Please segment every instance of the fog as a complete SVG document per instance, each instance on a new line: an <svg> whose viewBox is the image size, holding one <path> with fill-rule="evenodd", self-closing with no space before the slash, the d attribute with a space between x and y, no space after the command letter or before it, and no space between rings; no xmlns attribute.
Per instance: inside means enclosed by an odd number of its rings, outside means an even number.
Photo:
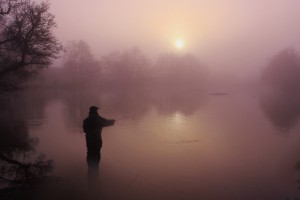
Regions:
<svg viewBox="0 0 300 200"><path fill-rule="evenodd" d="M166 0L162 1L130 0L50 0L46 3L27 1L0 1L0 199L51 199L130 199L169 200L202 199L249 200L300 199L300 159L300 123L300 23L300 0L238 0Z"/></svg>
<svg viewBox="0 0 300 200"><path fill-rule="evenodd" d="M297 20L300 16L298 10L300 3L293 0L239 1L223 0L219 1L191 0L184 1L158 0L150 1L142 0L108 1L84 0L68 1L51 0L51 12L55 14L58 25L56 32L57 36L64 42L71 40L85 40L91 47L92 51L97 58L112 51L122 50L137 46L150 58L154 59L162 53L169 52L183 53L175 49L173 44L176 38L182 38L186 44L181 51L193 54L203 62L208 64L210 69L216 71L229 71L242 78L259 75L261 67L277 52L287 47L299 47L300 26Z"/></svg>

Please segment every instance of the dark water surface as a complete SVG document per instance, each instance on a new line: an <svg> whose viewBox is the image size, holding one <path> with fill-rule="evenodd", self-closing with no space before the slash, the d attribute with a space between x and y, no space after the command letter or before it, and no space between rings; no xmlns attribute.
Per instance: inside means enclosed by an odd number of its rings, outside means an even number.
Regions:
<svg viewBox="0 0 300 200"><path fill-rule="evenodd" d="M87 116L89 105L95 105L100 107L99 113L106 118L112 118L117 120L115 126L103 129L103 144L99 175L101 183L100 189L108 199L154 199L158 200L175 199L291 199L300 198L297 181L300 176L295 166L300 160L300 128L298 124L298 118L300 111L297 99L285 97L277 94L260 95L255 92L242 92L234 91L220 94L207 91L187 91L165 92L150 94L146 91L101 93L97 91L87 93L83 91L62 91L58 90L42 91L29 91L10 97L2 97L3 101L9 102L5 107L2 103L2 119L9 117L11 123L20 128L15 133L15 137L20 138L30 143L37 153L44 153L48 159L54 159L54 170L51 175L62 177L67 181L82 188L87 188L87 172L85 138L81 127L83 119ZM18 143L12 145L12 151L18 147ZM3 139L8 137L2 132Z"/></svg>

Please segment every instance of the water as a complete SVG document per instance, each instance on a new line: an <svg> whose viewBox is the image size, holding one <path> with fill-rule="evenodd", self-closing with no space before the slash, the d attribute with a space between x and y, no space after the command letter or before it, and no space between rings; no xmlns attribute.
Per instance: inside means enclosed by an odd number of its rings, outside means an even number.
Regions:
<svg viewBox="0 0 300 200"><path fill-rule="evenodd" d="M102 156L100 167L101 190L108 199L244 199L295 199L300 197L297 181L300 177L295 167L300 158L299 133L297 103L290 108L290 99L278 99L272 95L266 97L255 92L240 92L236 90L220 95L205 91L194 91L150 93L144 91L107 93L76 91L27 91L25 96L10 99L11 104L21 120L25 120L28 125L28 135L24 138L35 138L39 141L34 146L36 153L43 153L55 162L52 175L62 177L68 182L75 184L82 188L87 186L87 172L85 138L81 128L83 119L87 116L89 105L96 105L100 107L99 113L108 119L113 118L117 120L115 126L106 128L102 132L104 144L101 152ZM271 116L286 116L281 120L291 122L281 122L280 118Z"/></svg>

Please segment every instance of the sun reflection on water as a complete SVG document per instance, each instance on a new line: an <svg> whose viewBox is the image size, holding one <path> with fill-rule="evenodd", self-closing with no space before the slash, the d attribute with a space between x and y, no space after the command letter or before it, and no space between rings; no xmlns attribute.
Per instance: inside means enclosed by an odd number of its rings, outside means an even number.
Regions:
<svg viewBox="0 0 300 200"><path fill-rule="evenodd" d="M185 116L181 113L181 112L177 111L172 115L170 117L170 123L169 123L172 128L173 129L182 131L184 128L186 120Z"/></svg>

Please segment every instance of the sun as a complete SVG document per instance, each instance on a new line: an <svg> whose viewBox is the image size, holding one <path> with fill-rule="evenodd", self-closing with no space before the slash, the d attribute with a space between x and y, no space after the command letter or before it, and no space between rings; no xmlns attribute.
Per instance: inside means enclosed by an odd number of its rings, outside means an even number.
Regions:
<svg viewBox="0 0 300 200"><path fill-rule="evenodd" d="M182 49L183 48L185 44L183 40L181 39L176 39L175 43L175 47L178 49Z"/></svg>

